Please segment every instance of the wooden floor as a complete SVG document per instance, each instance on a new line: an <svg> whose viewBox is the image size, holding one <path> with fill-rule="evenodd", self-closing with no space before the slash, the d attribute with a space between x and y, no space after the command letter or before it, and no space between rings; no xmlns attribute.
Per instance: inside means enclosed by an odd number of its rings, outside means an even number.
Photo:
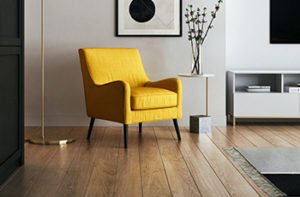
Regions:
<svg viewBox="0 0 300 197"><path fill-rule="evenodd" d="M210 196L220 197L225 196L251 197L260 196L266 196L241 170L228 156L224 151L223 147L269 147L273 146L288 147L300 146L300 126L278 125L258 125L244 125L235 127L215 127L212 134L190 134L186 128L181 128L182 138L181 142L176 141L176 134L173 127L143 127L143 134L139 135L137 127L129 127L129 146L127 150L123 149L123 133L121 127L96 127L93 132L90 143L85 138L88 129L75 127L71 128L48 128L46 132L70 133L77 139L75 143L61 146L42 146L25 143L25 166L21 168L4 184L0 188L0 196L10 197L25 196L31 197L60 196L66 197L73 196L126 196L130 197L139 196L201 196L205 197ZM38 128L26 128L26 136L38 133Z"/></svg>

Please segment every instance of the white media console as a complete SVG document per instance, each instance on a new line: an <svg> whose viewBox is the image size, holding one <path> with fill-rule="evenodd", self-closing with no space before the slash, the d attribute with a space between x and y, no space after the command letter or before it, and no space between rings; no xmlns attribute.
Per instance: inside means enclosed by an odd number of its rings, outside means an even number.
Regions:
<svg viewBox="0 0 300 197"><path fill-rule="evenodd" d="M300 118L300 93L291 93L287 92L286 87L297 87L297 85L300 81L300 71L287 71L247 70L232 70L227 72L227 109L228 119L232 119L233 125L234 127L236 124L236 119L242 119L240 118L249 119L253 118L255 119L262 118L275 119L275 118L279 119L290 118L288 119ZM271 86L271 92L263 93L257 93L247 92L247 87L252 85L253 86L257 85L262 86Z"/></svg>

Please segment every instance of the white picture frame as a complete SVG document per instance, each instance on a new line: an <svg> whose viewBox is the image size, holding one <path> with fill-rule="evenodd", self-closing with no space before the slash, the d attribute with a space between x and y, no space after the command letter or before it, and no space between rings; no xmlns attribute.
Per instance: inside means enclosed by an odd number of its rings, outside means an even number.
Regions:
<svg viewBox="0 0 300 197"><path fill-rule="evenodd" d="M154 36L163 37L182 37L182 0L116 0L116 10L117 14L116 19L116 36L139 36L156 37ZM143 22L137 20L134 16L142 17ZM147 13L150 12L148 16L145 17L145 13ZM145 10L140 9L141 7ZM135 9L133 13L133 8Z"/></svg>

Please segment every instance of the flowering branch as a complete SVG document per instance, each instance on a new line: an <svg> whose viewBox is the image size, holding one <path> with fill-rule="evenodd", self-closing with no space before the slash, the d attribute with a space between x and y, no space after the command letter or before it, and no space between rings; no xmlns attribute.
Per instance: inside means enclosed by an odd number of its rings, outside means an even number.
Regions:
<svg viewBox="0 0 300 197"><path fill-rule="evenodd" d="M188 26L188 40L190 40L192 48L192 52L195 65L194 65L192 73L196 71L198 75L200 70L199 66L200 50L201 45L203 44L209 32L213 27L212 25L215 19L220 8L220 4L223 3L223 0L218 0L214 11L211 11L211 18L209 23L208 26L205 25L207 22L206 18L207 14L207 9L208 8L204 7L202 13L200 8L195 9L194 10L192 5L189 5L187 9L186 7L186 12L185 16L186 18L186 22Z"/></svg>
<svg viewBox="0 0 300 197"><path fill-rule="evenodd" d="M207 37L209 30L213 28L212 24L216 17L218 10L219 12L220 7L220 3L224 3L223 2L222 0L218 0L218 2L215 6L215 11L211 11L211 15L212 17L207 29L205 35L203 36L202 43L203 45L203 41L204 43L206 37Z"/></svg>
<svg viewBox="0 0 300 197"><path fill-rule="evenodd" d="M207 8L205 7L203 8L203 12L201 13L200 7L195 10L194 10L192 5L189 5L188 9L187 7L185 16L186 18L186 22L188 25L188 38L189 40L193 40L193 39L197 42L195 43L203 44L207 36L209 31L213 28L212 24L215 19L220 8L220 4L223 3L223 0L218 0L217 4L215 6L215 10L211 12L211 18L210 22L208 26L205 26L206 22L207 23L206 19L207 13L206 14Z"/></svg>

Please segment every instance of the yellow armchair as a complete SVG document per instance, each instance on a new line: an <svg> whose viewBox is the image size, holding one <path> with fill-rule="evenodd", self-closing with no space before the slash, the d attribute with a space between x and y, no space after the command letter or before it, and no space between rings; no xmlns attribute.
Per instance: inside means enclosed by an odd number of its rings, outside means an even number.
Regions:
<svg viewBox="0 0 300 197"><path fill-rule="evenodd" d="M79 50L84 86L87 114L91 119L87 138L90 139L91 134L95 119L101 119L123 123L124 127L124 145L127 149L128 124L139 123L139 132L142 133L142 122L154 121L158 120L173 119L178 139L181 139L177 121L182 115L182 88L180 80L176 78L165 79L157 82L151 82L145 73L139 53L137 49L90 48L86 48Z"/></svg>

